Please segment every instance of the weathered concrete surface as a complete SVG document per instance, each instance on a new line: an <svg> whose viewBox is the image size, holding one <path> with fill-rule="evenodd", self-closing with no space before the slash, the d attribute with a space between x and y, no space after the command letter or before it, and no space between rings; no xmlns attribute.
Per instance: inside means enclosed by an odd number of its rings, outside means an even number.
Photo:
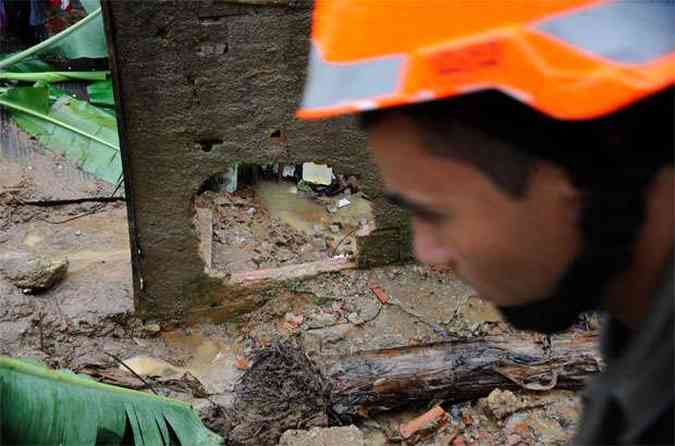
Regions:
<svg viewBox="0 0 675 446"><path fill-rule="evenodd" d="M230 161L257 163L273 162L298 163L309 161L327 164L344 174L358 176L366 194L374 200L378 230L359 243L360 262L364 267L396 261L407 255L407 232L401 229L404 219L402 212L381 200L380 181L367 153L365 135L347 118L323 122L300 122L293 117L302 92L308 50L311 4L305 1L217 2L160 2L104 2L104 9L117 89L132 244L135 304L140 316L180 319L218 307L227 314L252 308L259 300L250 289L228 287L226 279L207 275L199 250L199 236L194 224L193 200L203 182L210 176L223 172Z"/></svg>

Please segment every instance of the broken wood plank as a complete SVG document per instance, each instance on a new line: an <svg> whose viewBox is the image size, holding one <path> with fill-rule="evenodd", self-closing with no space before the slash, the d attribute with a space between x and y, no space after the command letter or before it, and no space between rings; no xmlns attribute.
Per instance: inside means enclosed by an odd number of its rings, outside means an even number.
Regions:
<svg viewBox="0 0 675 446"><path fill-rule="evenodd" d="M552 388L577 389L583 386L589 376L598 373L603 366L597 347L598 335L594 332L556 334L549 338L528 334L518 333L452 341L432 344L364 352L356 354L320 358L322 372L333 385L331 400L331 410L343 419L366 413L390 410L410 403L438 399L450 401L464 401L487 396L494 388L544 390Z"/></svg>
<svg viewBox="0 0 675 446"><path fill-rule="evenodd" d="M324 261L311 262L268 269L263 269L232 274L230 278L231 283L239 285L251 285L269 281L275 282L313 276L317 275L321 273L332 272L356 268L357 264L352 258L344 257L335 257Z"/></svg>

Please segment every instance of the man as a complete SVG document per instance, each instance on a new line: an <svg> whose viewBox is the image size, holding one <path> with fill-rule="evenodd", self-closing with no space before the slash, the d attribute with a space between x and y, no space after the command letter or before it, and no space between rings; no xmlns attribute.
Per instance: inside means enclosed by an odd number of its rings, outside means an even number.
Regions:
<svg viewBox="0 0 675 446"><path fill-rule="evenodd" d="M608 315L602 346L609 368L588 387L577 444L673 444L673 244L674 240L673 85L675 78L675 4L671 2L574 1L510 2L373 2L336 0L316 3L308 83L299 117L314 119L350 113L358 114L392 201L412 211L416 257L427 263L449 265L485 298L495 303L514 326L549 334L569 328L583 311L604 310Z"/></svg>

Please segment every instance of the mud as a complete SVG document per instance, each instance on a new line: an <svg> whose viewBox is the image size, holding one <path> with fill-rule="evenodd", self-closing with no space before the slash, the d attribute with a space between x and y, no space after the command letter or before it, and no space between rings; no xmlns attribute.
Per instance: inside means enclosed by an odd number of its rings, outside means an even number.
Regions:
<svg viewBox="0 0 675 446"><path fill-rule="evenodd" d="M149 385L162 394L190 402L201 413L205 422L215 431L228 432L240 425L233 417L235 389L247 367L256 365L254 352L288 338L301 345L315 362L324 354L346 353L444 340L451 336L473 336L509 330L492 307L448 272L414 264L337 272L290 283L267 294L260 307L246 315L219 323L196 323L190 326L172 327L158 320L142 320L134 315L126 209L122 203L110 203L93 214L60 224L46 223L66 219L92 210L93 203L45 208L11 205L13 218L4 219L4 228L0 233L0 252L25 252L67 257L71 265L64 280L40 296L28 296L0 277L0 354L42 359L53 367L64 367L90 375L100 381L148 391ZM515 393L524 402L521 408L499 420L480 400L444 407L453 418L448 427L418 439L418 444L517 444L538 445L561 444L572 436L579 413L578 397L570 392L553 391L535 394ZM424 405L360 420L358 425L370 446L400 442L396 435L400 424L430 408ZM30 195L41 188L29 176L20 181L3 183L0 194L9 192ZM307 235L279 218L276 224L295 237ZM20 164L5 160L0 162L2 171L25 169ZM120 366L118 360L130 363L145 381L140 380ZM389 300L383 304L372 289L379 287ZM306 414L311 406L299 406L295 414ZM246 214L247 206L237 206L238 212ZM9 206L1 202L0 216ZM242 426L242 439L249 435Z"/></svg>

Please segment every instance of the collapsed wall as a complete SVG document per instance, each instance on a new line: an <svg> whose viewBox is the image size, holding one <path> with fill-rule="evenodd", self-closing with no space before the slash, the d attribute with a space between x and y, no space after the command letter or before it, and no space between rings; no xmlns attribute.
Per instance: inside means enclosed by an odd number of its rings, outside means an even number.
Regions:
<svg viewBox="0 0 675 446"><path fill-rule="evenodd" d="M285 279L348 267L367 267L400 261L409 257L409 233L404 214L382 199L382 185L367 153L365 136L349 118L320 122L302 122L293 117L302 93L307 57L311 10L310 2L285 0L239 0L233 1L103 2L117 97L132 251L135 308L142 317L180 320L217 313L226 316L252 308ZM374 228L356 237L353 256L341 256L317 262L237 275L212 269L213 213L199 211L198 199L209 179L221 175L234 164L292 166L308 162L329 166L336 171L358 179L360 193L372 206ZM227 225L218 229L227 232Z"/></svg>

